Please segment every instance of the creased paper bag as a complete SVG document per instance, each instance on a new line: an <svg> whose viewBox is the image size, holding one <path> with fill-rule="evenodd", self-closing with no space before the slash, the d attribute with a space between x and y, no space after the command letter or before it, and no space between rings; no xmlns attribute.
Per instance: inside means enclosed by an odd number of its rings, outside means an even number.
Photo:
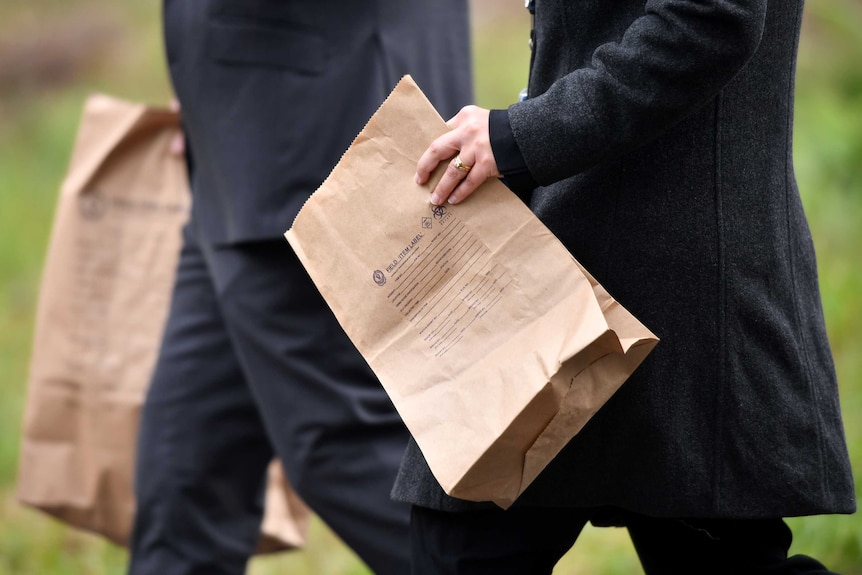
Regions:
<svg viewBox="0 0 862 575"><path fill-rule="evenodd" d="M180 231L188 216L190 197L184 162L169 153L169 143L179 127L177 114L96 94L87 100L67 175L61 187L40 292L30 370L18 477L18 500L73 525L100 534L122 546L128 542L135 505L132 481L139 414L159 347L180 249ZM304 545L309 512L285 482L277 460L270 467L265 516L259 547L260 552L293 548Z"/></svg>
<svg viewBox="0 0 862 575"><path fill-rule="evenodd" d="M451 496L509 507L549 462L630 375L657 343L657 338L595 282L530 210L499 181L488 181L461 205L430 206L428 187L413 183L416 162L432 140L448 128L411 78L405 77L355 140L328 179L308 200L285 235L349 336L375 371L444 490ZM442 165L429 186L439 180Z"/></svg>

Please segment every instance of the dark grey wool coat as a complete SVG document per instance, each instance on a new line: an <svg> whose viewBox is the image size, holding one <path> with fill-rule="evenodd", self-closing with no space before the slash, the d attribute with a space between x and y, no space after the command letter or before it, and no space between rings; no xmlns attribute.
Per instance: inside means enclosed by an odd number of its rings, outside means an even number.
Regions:
<svg viewBox="0 0 862 575"><path fill-rule="evenodd" d="M529 99L507 109L511 132L531 177L540 184L531 197L532 209L613 295L662 339L650 357L522 495L516 505L613 506L654 516L744 518L854 512L855 496L839 408L838 390L821 307L813 245L794 178L791 148L795 60L803 3L798 0L537 0L535 50L530 74ZM450 511L474 506L444 496L414 443L410 444L393 494L397 499Z"/></svg>

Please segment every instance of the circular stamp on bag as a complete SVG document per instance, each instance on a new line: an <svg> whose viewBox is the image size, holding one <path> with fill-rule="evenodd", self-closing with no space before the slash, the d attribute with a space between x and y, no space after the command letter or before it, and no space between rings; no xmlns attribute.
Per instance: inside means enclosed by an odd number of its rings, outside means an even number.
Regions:
<svg viewBox="0 0 862 575"><path fill-rule="evenodd" d="M373 273L373 281L379 286L383 286L386 282L386 278L384 272L380 270L375 270Z"/></svg>
<svg viewBox="0 0 862 575"><path fill-rule="evenodd" d="M78 206L79 212L83 219L91 221L101 219L105 213L107 206L105 198L96 190L86 191L79 197Z"/></svg>

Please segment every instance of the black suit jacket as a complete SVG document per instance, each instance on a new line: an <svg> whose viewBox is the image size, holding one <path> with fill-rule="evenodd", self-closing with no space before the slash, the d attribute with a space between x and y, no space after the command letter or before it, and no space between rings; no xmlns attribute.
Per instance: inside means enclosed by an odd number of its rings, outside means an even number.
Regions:
<svg viewBox="0 0 862 575"><path fill-rule="evenodd" d="M183 121L193 158L193 216L206 238L219 244L281 237L302 204L330 172L353 139L403 75L411 74L444 118L452 116L472 99L469 26L467 0L317 0L304 2L283 0L164 0L165 43L172 83L182 106Z"/></svg>

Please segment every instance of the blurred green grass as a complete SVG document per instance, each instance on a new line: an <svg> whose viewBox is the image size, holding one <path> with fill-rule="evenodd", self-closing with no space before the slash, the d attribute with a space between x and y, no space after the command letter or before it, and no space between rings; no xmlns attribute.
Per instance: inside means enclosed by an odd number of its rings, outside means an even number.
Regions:
<svg viewBox="0 0 862 575"><path fill-rule="evenodd" d="M170 94L163 63L157 3L131 2L107 6L94 0L31 0L26 3L0 5L0 398L0 575L104 575L124 572L125 552L93 536L78 532L18 504L14 499L19 434L38 285L57 192L65 170L85 95L94 91L159 104L167 102ZM798 70L795 151L797 175L816 244L827 325L837 364L845 423L859 494L862 459L862 323L862 129L862 4L858 0L808 2ZM506 107L526 83L528 19L518 1L505 4L499 0L474 0L474 56L477 103L487 107ZM791 519L796 536L791 552L813 554L844 575L862 575L862 518L857 515ZM299 574L361 575L369 572L321 521L314 521L306 551L255 559L250 569L251 575ZM624 529L588 529L555 571L561 574L631 575L642 572ZM10 54L28 60L3 76ZM62 53L64 37L70 50Z"/></svg>

